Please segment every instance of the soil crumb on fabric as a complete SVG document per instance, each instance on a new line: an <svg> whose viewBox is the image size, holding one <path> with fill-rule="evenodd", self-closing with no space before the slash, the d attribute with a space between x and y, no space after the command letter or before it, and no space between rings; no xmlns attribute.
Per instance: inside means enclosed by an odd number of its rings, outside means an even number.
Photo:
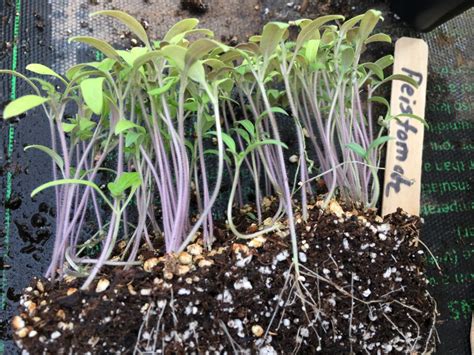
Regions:
<svg viewBox="0 0 474 355"><path fill-rule="evenodd" d="M206 0L181 0L181 6L183 10L187 10L191 12L192 13L202 14L208 11L208 6L205 1Z"/></svg>

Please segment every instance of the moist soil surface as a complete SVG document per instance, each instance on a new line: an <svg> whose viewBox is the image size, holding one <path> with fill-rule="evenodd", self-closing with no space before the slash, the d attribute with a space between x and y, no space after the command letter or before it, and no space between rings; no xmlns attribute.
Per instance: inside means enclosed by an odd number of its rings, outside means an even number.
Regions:
<svg viewBox="0 0 474 355"><path fill-rule="evenodd" d="M303 222L300 211L296 212L300 268L297 279L291 253L291 241L284 222L278 232L251 240L237 240L230 236L223 225L216 229L216 241L211 251L204 250L199 239L178 256L166 256L150 250L142 250L143 267L129 269L105 268L96 282L87 290L80 290L82 279L67 277L59 283L53 284L46 280L36 280L23 292L19 314L12 321L17 344L31 354L86 353L100 354L113 353L128 354L154 351L166 354L216 353L301 354L395 353L422 352L432 349L436 342L436 304L428 293L425 275L425 252L418 240L421 223L420 218L398 211L382 219L372 211L362 211L333 201L327 210L322 211L320 202L309 205L309 218ZM240 216L237 220L241 230L254 231L257 227L249 223L245 216L252 208L240 209ZM268 198L267 214L273 202Z"/></svg>

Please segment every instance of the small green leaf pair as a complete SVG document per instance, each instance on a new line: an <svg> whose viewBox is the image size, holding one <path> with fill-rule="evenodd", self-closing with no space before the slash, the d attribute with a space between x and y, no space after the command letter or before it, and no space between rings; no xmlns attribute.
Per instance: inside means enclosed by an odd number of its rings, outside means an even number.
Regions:
<svg viewBox="0 0 474 355"><path fill-rule="evenodd" d="M385 136L381 136L374 140L369 146L367 150L364 149L360 144L356 143L350 143L346 145L346 147L358 155L366 161L368 161L369 157L369 154L372 150L377 148L384 144L388 141L393 139L393 137Z"/></svg>
<svg viewBox="0 0 474 355"><path fill-rule="evenodd" d="M136 189L140 186L141 182L140 174L137 172L123 172L120 176L115 182L108 183L107 187L114 198L119 199L123 199L125 191L131 188L133 192Z"/></svg>

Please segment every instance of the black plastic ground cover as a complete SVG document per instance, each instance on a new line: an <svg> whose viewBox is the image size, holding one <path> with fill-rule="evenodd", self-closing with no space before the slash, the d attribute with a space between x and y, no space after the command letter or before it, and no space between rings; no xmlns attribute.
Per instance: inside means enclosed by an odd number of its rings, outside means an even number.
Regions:
<svg viewBox="0 0 474 355"><path fill-rule="evenodd" d="M422 181L422 209L421 213L425 220L425 226L421 237L433 252L442 270L442 274L437 271L433 258L429 258L430 265L429 280L441 314L441 323L438 328L442 343L439 349L439 354L470 354L469 330L474 309L474 119L474 45L472 41L474 34L474 10L472 9L432 32L422 36L428 43L430 50L426 118L431 127L425 134L424 157Z"/></svg>
<svg viewBox="0 0 474 355"><path fill-rule="evenodd" d="M0 351L4 347L4 354L14 354L18 352L11 340L9 320L16 309L21 291L31 277L45 272L52 245L50 236L53 228L52 194L47 193L32 201L29 197L30 190L49 179L51 164L43 155L36 152L23 153L23 146L34 143L49 144L47 120L39 109L11 123L0 122L0 140L1 144L0 163L1 181L0 236L1 314L1 330ZM50 49L51 29L49 16L50 10L47 1L0 0L2 34L0 44L2 48L0 69L16 69L24 74L26 64L33 62L44 63L48 65L52 62L53 54ZM31 92L24 83L7 76L1 76L0 102L3 106L8 100Z"/></svg>
<svg viewBox="0 0 474 355"><path fill-rule="evenodd" d="M474 304L473 282L474 278L473 256L474 252L473 187L474 158L473 79L473 10L424 36L430 47L429 84L426 116L431 126L425 137L423 188L422 198L425 223L422 239L430 247L442 269L442 275L437 271L432 260L430 274L432 292L437 300L441 321L438 327L441 342L437 354L469 354L469 326ZM51 164L40 152L23 152L23 146L30 144L49 144L47 121L41 111L37 110L11 124L0 122L0 293L2 305L0 312L0 353L11 354L19 353L11 340L9 321L16 310L20 293L33 276L43 274L50 258L54 228L53 194L45 192L33 200L28 196L31 190L50 178ZM62 62L94 60L95 52L83 48L78 50L74 59L69 58L69 51L54 38L67 36L82 24L67 11L68 1L0 0L0 69L15 68L24 73L26 64L37 62L52 66ZM10 99L30 92L22 81L17 82L6 76L0 76L0 106L4 105ZM263 20L278 19L279 11L290 11L287 2L264 0L260 8ZM72 28L61 27L62 34L53 33L54 21L63 21L67 15ZM341 11L330 1L325 1L328 12ZM380 2L368 0L367 6L379 7ZM82 0L83 10L90 1ZM389 24L394 15L387 13ZM236 6L243 6L239 1Z"/></svg>

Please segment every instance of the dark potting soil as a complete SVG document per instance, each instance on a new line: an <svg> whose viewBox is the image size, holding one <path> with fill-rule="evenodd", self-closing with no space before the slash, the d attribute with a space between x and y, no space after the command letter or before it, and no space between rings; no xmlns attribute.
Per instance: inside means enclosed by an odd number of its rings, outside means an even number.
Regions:
<svg viewBox="0 0 474 355"><path fill-rule="evenodd" d="M222 227L216 231L217 241L212 251L204 251L199 240L178 256L160 256L149 250L141 252L144 265L127 271L107 268L88 291L80 290L82 280L70 277L54 286L46 280L35 280L22 296L20 313L12 320L17 344L32 354L85 353L101 354L110 353L130 354L154 351L167 354L216 353L302 354L395 353L424 352L433 348L438 340L435 329L436 305L428 292L424 265L426 252L418 241L421 220L417 217L409 216L400 211L381 219L373 211L362 212L351 207L344 212L334 201L327 211L320 210L320 202L310 205L308 222L301 221L300 211L296 213L300 266L300 277L296 280L291 254L291 241L283 223L279 232L248 241L232 238ZM255 226L247 224L247 231L255 230ZM245 217L240 217L242 228Z"/></svg>

